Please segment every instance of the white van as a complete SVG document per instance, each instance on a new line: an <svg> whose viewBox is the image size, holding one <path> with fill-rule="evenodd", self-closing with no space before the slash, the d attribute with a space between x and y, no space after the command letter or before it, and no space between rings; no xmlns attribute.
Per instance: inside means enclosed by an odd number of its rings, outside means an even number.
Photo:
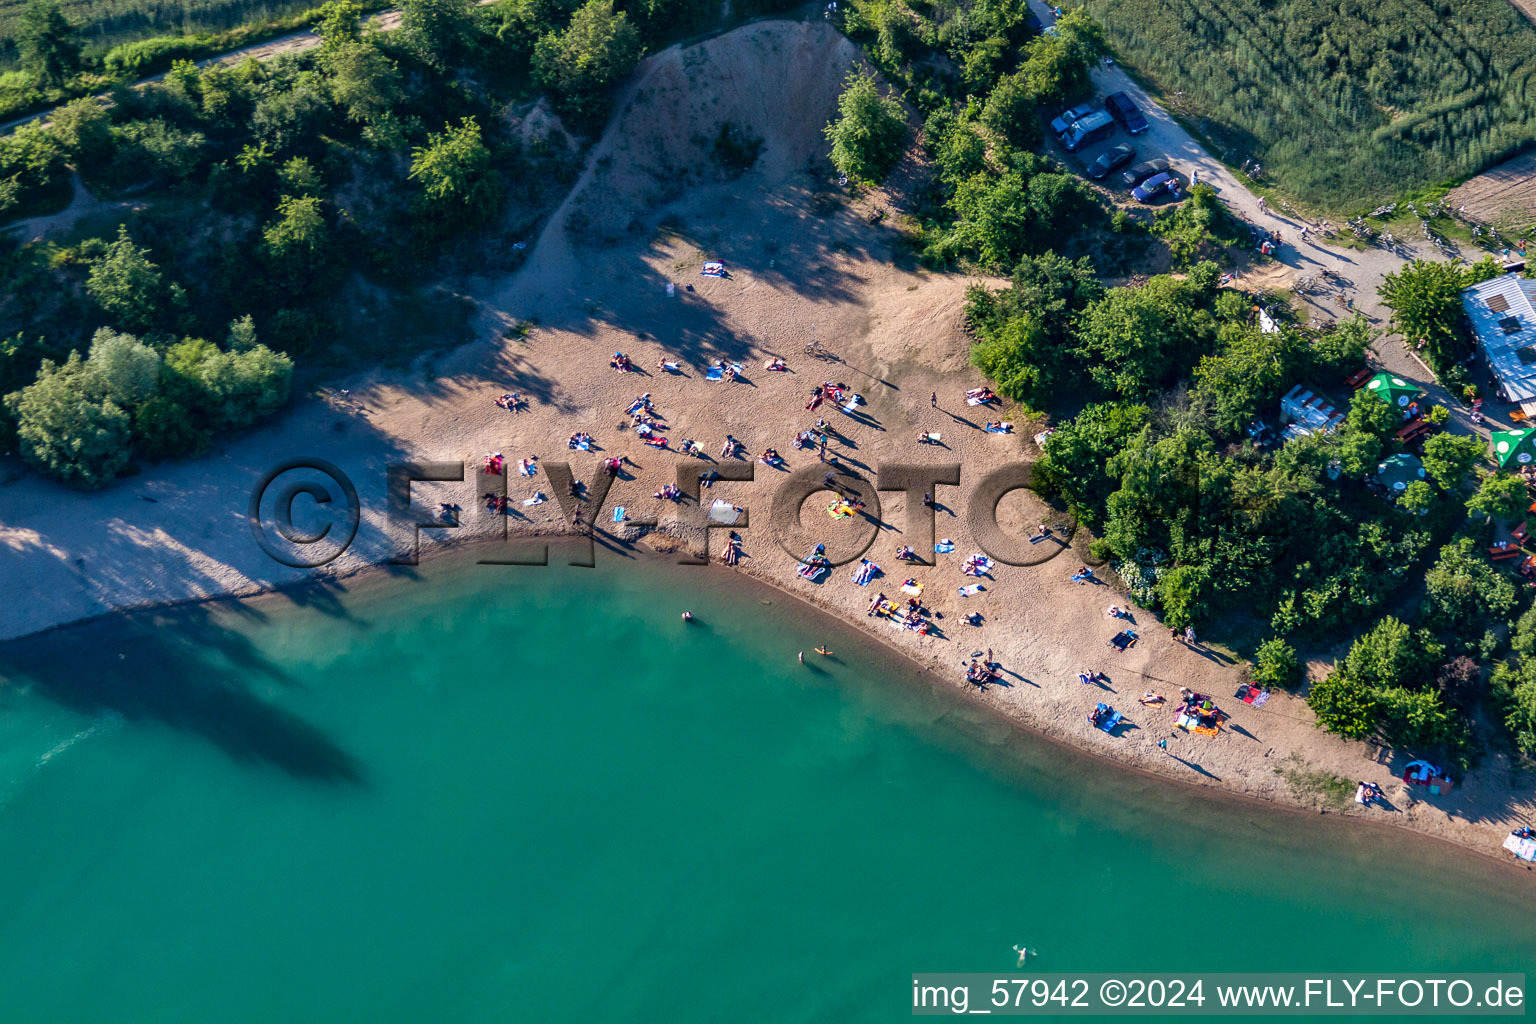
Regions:
<svg viewBox="0 0 1536 1024"><path fill-rule="evenodd" d="M1060 139L1067 152L1073 152L1110 134L1114 130L1115 121L1107 111L1097 110L1078 121L1061 134Z"/></svg>

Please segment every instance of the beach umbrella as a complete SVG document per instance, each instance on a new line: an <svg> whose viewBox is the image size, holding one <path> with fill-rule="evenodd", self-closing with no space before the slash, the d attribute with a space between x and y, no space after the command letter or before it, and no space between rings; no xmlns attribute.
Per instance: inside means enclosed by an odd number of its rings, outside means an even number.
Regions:
<svg viewBox="0 0 1536 1024"><path fill-rule="evenodd" d="M1536 428L1524 428L1508 431L1497 431L1492 434L1493 454L1500 469L1509 468L1512 463L1522 465L1530 464L1536 457Z"/></svg>
<svg viewBox="0 0 1536 1024"><path fill-rule="evenodd" d="M1387 458L1378 465L1378 478L1392 493L1397 494L1405 490L1409 483L1426 477L1425 469L1418 458L1408 453L1400 453Z"/></svg>
<svg viewBox="0 0 1536 1024"><path fill-rule="evenodd" d="M1403 379L1387 372L1380 372L1371 378L1364 386L1364 390L1370 392L1389 404L1405 409L1419 392L1419 388Z"/></svg>

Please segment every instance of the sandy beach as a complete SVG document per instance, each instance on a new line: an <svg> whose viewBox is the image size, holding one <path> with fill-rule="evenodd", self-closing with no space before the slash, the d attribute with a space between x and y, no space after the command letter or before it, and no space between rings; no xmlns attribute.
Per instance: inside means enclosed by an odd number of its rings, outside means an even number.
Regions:
<svg viewBox="0 0 1536 1024"><path fill-rule="evenodd" d="M681 543L667 524L679 506L651 496L665 484L732 463L754 467L753 482L722 482L701 493L747 509L741 564L695 571L743 573L775 585L869 632L961 688L971 652L991 649L1005 674L978 699L1053 738L1150 772L1286 804L1325 807L1316 777L1379 782L1392 809L1341 809L1494 853L1510 828L1536 816L1536 802L1498 751L1446 795L1422 798L1397 778L1415 754L1339 739L1317 731L1304 701L1277 692L1258 710L1233 698L1245 669L1218 652L1172 639L1147 610L1130 608L1130 621L1109 618L1107 606L1129 604L1105 566L1099 586L1074 584L1087 539L1027 492L1013 491L998 507L998 523L1019 538L1050 517L1060 528L1032 567L1001 566L980 581L961 576L961 562L979 548L966 503L971 490L993 468L1038 457L1026 422L1004 435L980 429L1008 412L966 405L965 390L984 383L970 366L961 310L970 278L919 270L901 241L899 198L878 192L846 203L819 159L844 72L858 56L852 44L823 25L768 21L650 59L636 76L576 185L512 277L471 281L465 290L480 308L481 341L421 360L410 374L376 374L297 400L283 416L197 461L152 467L100 494L79 494L17 469L0 489L0 585L8 596L0 637L14 637L119 609L313 584L338 586L392 556L386 520L386 467L403 462L466 462L464 481L414 484L410 495L426 520L440 502L462 506L457 529L421 530L422 551L509 536L570 533L548 466L567 462L574 477L594 484L600 458L627 459L598 514L598 542L623 556L631 543L667 552ZM254 486L274 465L299 456L328 460L356 484L362 516L355 543L324 569L292 569L271 559L254 540L246 512ZM807 497L798 524L776 539L769 511L790 472L822 473L817 453L791 444L821 416L835 429L839 481L874 503L872 479L881 464L960 464L960 486L938 486L936 534L955 543L933 566L905 566L893 554L905 542L933 558L909 533L904 494L879 492L879 522L828 517L829 491ZM941 634L923 637L864 614L877 591L897 599L903 578L916 578ZM885 574L861 588L842 565L813 585L796 575L797 559L820 542L837 558L873 535L869 556ZM1232 718L1214 739L1173 730L1172 709L1181 686L1211 695ZM710 142L727 122L764 141L756 165L738 177L709 158ZM697 440L708 459L648 447L630 428L626 408L647 393L670 442ZM812 388L831 380L861 396L851 411L806 408ZM1131 726L1111 737L1089 726L1084 714L1100 699L1123 711ZM486 515L481 494L504 481L512 515ZM474 472L488 453L503 452L506 473L493 481ZM1107 640L1124 627L1141 634L1133 648L1116 653ZM705 379L716 361L742 366L737 381ZM728 433L742 442L742 457L717 459ZM1174 699L1160 709L1137 704L1148 689ZM621 504L628 520L659 519L656 531L612 519ZM701 276L705 260L723 260L729 277ZM509 391L528 399L516 413L495 403ZM590 433L594 451L569 450L568 437ZM538 567L486 566L483 571L534 575ZM770 446L785 460L778 468L754 460ZM616 351L632 359L635 373L609 368ZM1080 671L1104 672L1107 684L1081 685ZM719 554L727 532L711 530L709 552ZM516 463L536 456L540 468L525 478ZM977 581L987 589L965 598L957 588ZM814 339L831 357L805 353Z"/></svg>

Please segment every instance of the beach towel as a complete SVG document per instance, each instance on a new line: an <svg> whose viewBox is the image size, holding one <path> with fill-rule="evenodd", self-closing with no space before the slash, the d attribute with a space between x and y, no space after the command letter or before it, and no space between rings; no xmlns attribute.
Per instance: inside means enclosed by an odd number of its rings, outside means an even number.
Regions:
<svg viewBox="0 0 1536 1024"><path fill-rule="evenodd" d="M680 370L680 364L675 361L665 361L661 364L664 370L674 372Z"/></svg>
<svg viewBox="0 0 1536 1024"><path fill-rule="evenodd" d="M1196 725L1191 729L1195 733L1209 737L1215 737L1219 735L1219 730L1214 727Z"/></svg>
<svg viewBox="0 0 1536 1024"><path fill-rule="evenodd" d="M987 432L997 434L1006 434L1011 432L1011 424L1007 424L1000 426L991 426L984 428Z"/></svg>
<svg viewBox="0 0 1536 1024"><path fill-rule="evenodd" d="M942 443L942 438L940 433L936 432L930 432L924 435L928 443L934 444L938 444Z"/></svg>
<svg viewBox="0 0 1536 1024"><path fill-rule="evenodd" d="M1252 702L1252 706L1256 708L1262 707L1267 701L1270 695L1268 691L1261 691Z"/></svg>
<svg viewBox="0 0 1536 1024"><path fill-rule="evenodd" d="M588 440L583 440L578 442L568 443L568 448L572 450L591 451L591 442Z"/></svg>
<svg viewBox="0 0 1536 1024"><path fill-rule="evenodd" d="M616 506L613 511L613 522L619 523L624 521L626 510L624 506Z"/></svg>
<svg viewBox="0 0 1536 1024"><path fill-rule="evenodd" d="M725 268L723 263L718 261L709 261L704 264L701 273L702 276L723 277L725 273Z"/></svg>
<svg viewBox="0 0 1536 1024"><path fill-rule="evenodd" d="M984 400L980 398L968 398L966 403L970 406L979 406L985 404Z"/></svg>
<svg viewBox="0 0 1536 1024"><path fill-rule="evenodd" d="M537 470L537 464L531 461L525 461L520 464L519 470L520 474L526 477L531 477L535 475Z"/></svg>
<svg viewBox="0 0 1536 1024"><path fill-rule="evenodd" d="M1536 862L1536 840L1528 839L1511 834L1504 839L1503 848L1522 860Z"/></svg>
<svg viewBox="0 0 1536 1024"><path fill-rule="evenodd" d="M723 369L719 367L711 367L706 370L705 377L706 381L720 381L723 377Z"/></svg>
<svg viewBox="0 0 1536 1024"><path fill-rule="evenodd" d="M712 520L723 525L734 525L739 521L741 513L739 509L731 503L717 498L712 504L709 511L709 515Z"/></svg>
<svg viewBox="0 0 1536 1024"><path fill-rule="evenodd" d="M744 367L740 362L727 364L737 375L744 373Z"/></svg>
<svg viewBox="0 0 1536 1024"><path fill-rule="evenodd" d="M935 551L938 553L949 553L955 551L955 545L947 541L941 541L935 544Z"/></svg>
<svg viewBox="0 0 1536 1024"><path fill-rule="evenodd" d="M1132 631L1122 631L1110 639L1109 644L1119 651L1123 651L1134 645L1137 638L1136 634Z"/></svg>
<svg viewBox="0 0 1536 1024"><path fill-rule="evenodd" d="M844 413L853 413L861 400L857 394L853 394L850 398L842 407Z"/></svg>
<svg viewBox="0 0 1536 1024"><path fill-rule="evenodd" d="M965 597L972 596L986 589L984 585L979 584L975 584L958 588L958 595Z"/></svg>
<svg viewBox="0 0 1536 1024"><path fill-rule="evenodd" d="M548 499L540 493L530 498L523 501L522 505L526 507L529 506L533 506L542 503Z"/></svg>
<svg viewBox="0 0 1536 1024"><path fill-rule="evenodd" d="M921 596L923 589L923 584L919 583L912 583L910 584L903 584L900 588L901 591L912 596Z"/></svg>

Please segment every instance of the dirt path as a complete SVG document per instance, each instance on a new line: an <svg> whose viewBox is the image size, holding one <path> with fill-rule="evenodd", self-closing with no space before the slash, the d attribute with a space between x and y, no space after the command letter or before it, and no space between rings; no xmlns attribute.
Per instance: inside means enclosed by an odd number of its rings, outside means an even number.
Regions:
<svg viewBox="0 0 1536 1024"><path fill-rule="evenodd" d="M140 208L143 204L132 201L103 200L93 195L85 186L76 172L71 174L72 195L70 203L58 212L13 222L2 229L7 232L15 232L20 241L37 241L49 234L63 234L69 232L83 219L91 215Z"/></svg>
<svg viewBox="0 0 1536 1024"><path fill-rule="evenodd" d="M215 64L234 65L249 59L266 60L288 53L300 52L320 45L322 39L311 30L302 30L196 61L197 67L207 67ZM380 31L392 31L400 27L403 12L397 9L389 9L365 19ZM0 135L18 127L50 116L54 107L0 124ZM165 71L134 81L130 87L137 88L164 79ZM93 97L101 102L106 102L110 96L107 92ZM476 0L480 4L491 3L496 0Z"/></svg>
<svg viewBox="0 0 1536 1024"><path fill-rule="evenodd" d="M1283 243L1275 258L1286 271L1279 276L1268 273L1267 286L1289 290L1300 277L1320 280L1326 270L1337 283L1331 295L1300 295L1300 300L1313 316L1332 319L1346 312L1334 295L1353 299L1354 307L1384 329L1390 313L1376 294L1384 277L1414 258L1443 259L1441 253L1429 242L1400 242L1391 250L1376 245L1361 252L1312 238L1302 243L1299 229L1304 225L1314 231L1318 224L1265 204L1227 167L1200 146L1179 123L1117 65L1098 68L1092 75L1100 96L1119 91L1127 93L1147 117L1151 129L1131 140L1138 150L1138 161L1163 155L1185 179L1197 171L1200 182L1210 184L1231 213L1261 228L1281 232ZM1372 347L1376 360L1386 369L1420 384L1436 402L1452 409L1451 429L1470 434L1475 427L1424 366L1412 357L1398 336L1386 334ZM1127 139L1121 133L1077 155L1085 165L1102 151ZM1029 0L1030 6L1046 25L1055 23L1052 8L1036 0ZM1326 388L1335 382L1316 382Z"/></svg>

